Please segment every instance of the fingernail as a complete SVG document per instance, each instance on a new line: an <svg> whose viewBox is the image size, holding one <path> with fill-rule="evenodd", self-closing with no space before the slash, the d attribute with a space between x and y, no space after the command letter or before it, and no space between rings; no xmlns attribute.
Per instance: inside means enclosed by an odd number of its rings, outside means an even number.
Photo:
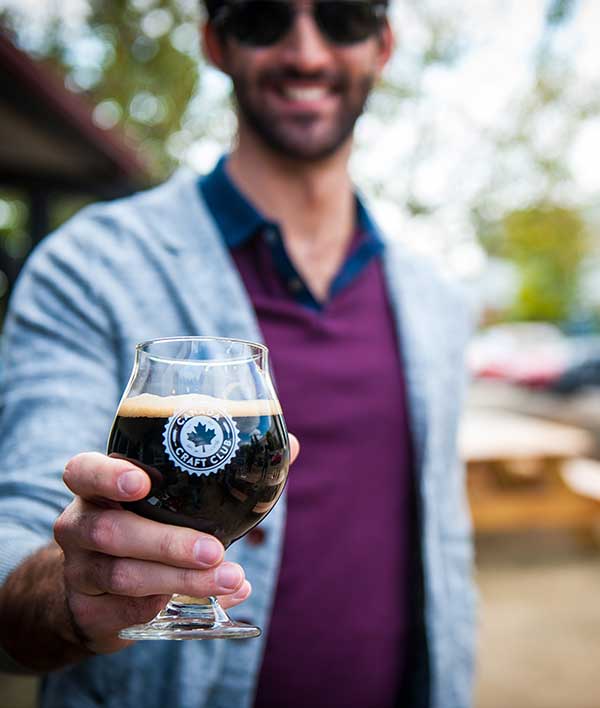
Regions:
<svg viewBox="0 0 600 708"><path fill-rule="evenodd" d="M241 567L235 564L229 563L225 563L216 570L215 579L220 588L224 591L230 591L238 587L243 580L243 573Z"/></svg>
<svg viewBox="0 0 600 708"><path fill-rule="evenodd" d="M217 563L222 558L222 548L218 541L210 538L200 538L195 543L193 549L194 558L198 562L210 567Z"/></svg>
<svg viewBox="0 0 600 708"><path fill-rule="evenodd" d="M141 491L145 483L145 477L142 472L135 470L129 470L119 476L117 483L118 488L121 493L131 496L136 494Z"/></svg>

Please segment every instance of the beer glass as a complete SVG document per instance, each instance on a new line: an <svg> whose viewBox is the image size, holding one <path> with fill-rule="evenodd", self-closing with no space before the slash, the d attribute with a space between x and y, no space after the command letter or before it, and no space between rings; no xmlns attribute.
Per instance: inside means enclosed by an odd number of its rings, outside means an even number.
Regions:
<svg viewBox="0 0 600 708"><path fill-rule="evenodd" d="M148 341L138 345L131 377L120 403L109 437L108 454L128 459L146 471L151 480L151 492L142 500L125 504L126 508L155 521L189 527L214 535L227 547L248 532L270 512L283 491L289 466L289 445L286 427L269 373L268 350L262 345L240 340L203 337L181 337ZM166 607L149 623L124 629L120 633L121 639L155 639L247 638L260 635L260 628L232 621L214 598L196 598L174 595Z"/></svg>

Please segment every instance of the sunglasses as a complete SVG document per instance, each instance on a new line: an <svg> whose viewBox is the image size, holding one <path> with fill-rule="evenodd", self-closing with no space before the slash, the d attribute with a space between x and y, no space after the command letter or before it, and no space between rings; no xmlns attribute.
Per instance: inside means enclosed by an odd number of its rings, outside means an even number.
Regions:
<svg viewBox="0 0 600 708"><path fill-rule="evenodd" d="M294 3L287 0L239 0L224 5L213 19L215 26L224 34L233 36L239 43L254 47L267 47L280 41L291 29L294 23L296 14L300 11ZM352 45L366 40L379 32L385 20L387 9L387 3L374 0L315 0L310 6L310 12L321 34L330 42L337 45Z"/></svg>

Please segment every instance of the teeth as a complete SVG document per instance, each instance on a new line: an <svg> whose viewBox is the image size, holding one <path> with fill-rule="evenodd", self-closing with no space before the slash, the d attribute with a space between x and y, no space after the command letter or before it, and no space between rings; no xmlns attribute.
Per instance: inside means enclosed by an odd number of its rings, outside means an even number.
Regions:
<svg viewBox="0 0 600 708"><path fill-rule="evenodd" d="M314 101L323 98L326 94L326 89L319 87L302 88L296 87L285 87L284 92L285 96L290 99L296 101Z"/></svg>

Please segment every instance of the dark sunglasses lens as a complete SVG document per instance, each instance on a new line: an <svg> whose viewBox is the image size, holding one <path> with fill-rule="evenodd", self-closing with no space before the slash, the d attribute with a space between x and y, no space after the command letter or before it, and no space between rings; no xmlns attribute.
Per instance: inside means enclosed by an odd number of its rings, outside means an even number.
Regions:
<svg viewBox="0 0 600 708"><path fill-rule="evenodd" d="M234 5L229 19L225 24L225 30L230 32L241 43L253 46L269 46L278 41L289 29L293 20L293 12L289 4L280 0L250 0Z"/></svg>
<svg viewBox="0 0 600 708"><path fill-rule="evenodd" d="M332 41L338 44L350 44L363 41L372 36L378 31L382 24L375 5L367 0L320 0L315 3L315 18L322 32Z"/></svg>

